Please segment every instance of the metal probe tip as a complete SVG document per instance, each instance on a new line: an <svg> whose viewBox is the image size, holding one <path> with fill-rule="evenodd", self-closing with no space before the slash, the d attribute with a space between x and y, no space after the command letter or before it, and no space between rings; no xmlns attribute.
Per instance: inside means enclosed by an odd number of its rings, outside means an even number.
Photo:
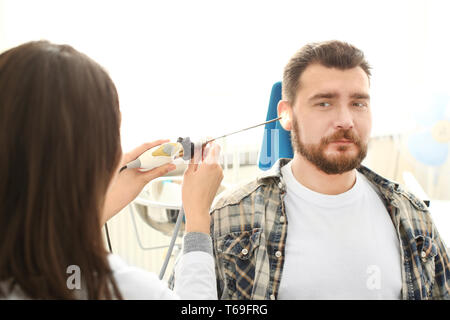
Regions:
<svg viewBox="0 0 450 320"><path fill-rule="evenodd" d="M262 123L240 130L221 136L208 140L204 143L205 145L208 143L216 140L222 138L238 133L266 124L280 120L283 117L277 117L279 118L272 119Z"/></svg>

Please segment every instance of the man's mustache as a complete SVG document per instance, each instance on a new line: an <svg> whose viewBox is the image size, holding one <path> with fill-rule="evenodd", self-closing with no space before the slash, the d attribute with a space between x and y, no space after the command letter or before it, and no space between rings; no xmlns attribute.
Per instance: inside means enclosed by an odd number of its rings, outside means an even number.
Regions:
<svg viewBox="0 0 450 320"><path fill-rule="evenodd" d="M323 138L321 144L327 144L338 141L344 139L348 140L352 142L357 145L360 145L360 139L356 133L351 129L342 129L327 137Z"/></svg>

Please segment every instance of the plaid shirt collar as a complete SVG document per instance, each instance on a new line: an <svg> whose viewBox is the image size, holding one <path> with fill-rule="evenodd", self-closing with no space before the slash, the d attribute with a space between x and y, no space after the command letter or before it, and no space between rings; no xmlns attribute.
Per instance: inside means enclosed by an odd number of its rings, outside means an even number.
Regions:
<svg viewBox="0 0 450 320"><path fill-rule="evenodd" d="M391 181L379 175L365 166L361 165L356 169L364 175L367 179L378 187L378 189L384 198L385 205L390 205L395 207L399 207L401 199L399 198L399 194L407 195L407 198L413 202L417 209L423 210L427 210L427 207L424 203L405 191L400 187L399 183ZM286 187L283 180L281 172L281 168L291 161L293 159L281 158L274 164L272 168L264 172L258 176L257 180L259 184L265 184L272 179L278 182L282 182L278 185L284 192Z"/></svg>
<svg viewBox="0 0 450 320"><path fill-rule="evenodd" d="M399 188L399 183L392 182L377 174L366 167L361 165L357 170L366 176L370 180L378 184L381 182L384 191L383 194L391 196L394 190ZM257 177L258 181L263 185L267 179L274 179L279 180L282 178L281 169L293 159L284 158L280 158L272 167L272 168L264 172Z"/></svg>

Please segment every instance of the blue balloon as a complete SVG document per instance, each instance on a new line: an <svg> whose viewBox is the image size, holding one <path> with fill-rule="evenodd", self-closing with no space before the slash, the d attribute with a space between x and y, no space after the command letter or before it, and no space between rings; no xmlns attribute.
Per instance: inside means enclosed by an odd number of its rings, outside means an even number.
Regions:
<svg viewBox="0 0 450 320"><path fill-rule="evenodd" d="M450 101L450 96L446 93L436 93L430 99L430 103L420 112L416 116L416 121L423 126L428 126L432 127L437 121L444 119L447 107Z"/></svg>
<svg viewBox="0 0 450 320"><path fill-rule="evenodd" d="M439 166L446 162L448 154L448 147L447 143L440 143L433 139L431 131L426 132L422 132L413 134L409 137L408 142L408 147L412 155L419 161L427 165L434 166Z"/></svg>

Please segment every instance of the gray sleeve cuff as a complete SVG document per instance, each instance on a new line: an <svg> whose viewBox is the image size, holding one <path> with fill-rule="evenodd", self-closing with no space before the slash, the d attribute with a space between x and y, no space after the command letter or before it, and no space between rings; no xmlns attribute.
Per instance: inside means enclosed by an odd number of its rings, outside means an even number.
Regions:
<svg viewBox="0 0 450 320"><path fill-rule="evenodd" d="M185 234L183 241L183 253L185 254L189 252L196 251L202 251L213 255L212 242L211 236L205 233L199 232L189 232Z"/></svg>

